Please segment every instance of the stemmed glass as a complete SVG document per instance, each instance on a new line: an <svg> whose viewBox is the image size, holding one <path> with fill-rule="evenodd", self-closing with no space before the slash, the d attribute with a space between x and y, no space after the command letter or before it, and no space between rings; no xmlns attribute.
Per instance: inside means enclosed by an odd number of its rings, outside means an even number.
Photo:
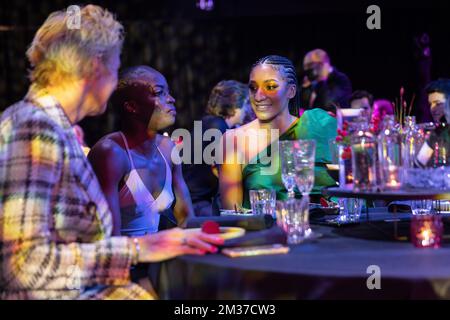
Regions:
<svg viewBox="0 0 450 320"><path fill-rule="evenodd" d="M305 220L308 227L306 228L305 237L307 238L313 233L309 227L309 201L310 203L309 195L314 185L314 170L315 158L316 144L315 140L296 140L293 144L294 151L295 167L296 172L295 177L296 186L302 195L301 204L301 210L307 211Z"/></svg>
<svg viewBox="0 0 450 320"><path fill-rule="evenodd" d="M296 176L295 160L294 145L295 141L289 140L279 141L279 151L280 155L281 171L282 181L285 187L288 192L288 198L292 200L295 196L294 189L296 185L295 174Z"/></svg>

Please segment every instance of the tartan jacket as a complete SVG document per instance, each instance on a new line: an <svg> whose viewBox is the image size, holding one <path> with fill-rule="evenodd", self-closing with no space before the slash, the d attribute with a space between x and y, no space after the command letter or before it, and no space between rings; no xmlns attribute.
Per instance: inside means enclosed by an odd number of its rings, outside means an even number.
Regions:
<svg viewBox="0 0 450 320"><path fill-rule="evenodd" d="M67 116L55 100L48 96L38 99L20 101L6 110L0 119L0 299L68 299L91 298L151 298L140 286L129 283L129 271L132 258L132 244L127 237L111 237L112 227L112 217L96 177L79 144Z"/></svg>

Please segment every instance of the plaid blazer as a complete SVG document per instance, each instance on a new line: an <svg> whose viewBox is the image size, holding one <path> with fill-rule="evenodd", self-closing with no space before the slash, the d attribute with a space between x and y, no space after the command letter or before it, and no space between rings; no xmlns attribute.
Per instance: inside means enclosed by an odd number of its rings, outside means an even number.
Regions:
<svg viewBox="0 0 450 320"><path fill-rule="evenodd" d="M37 99L21 101L5 110L0 120L0 299L69 299L92 298L150 298L146 291L129 281L129 272L132 256L132 244L127 237L111 237L112 217L96 177L77 140L72 127L62 108L50 96Z"/></svg>

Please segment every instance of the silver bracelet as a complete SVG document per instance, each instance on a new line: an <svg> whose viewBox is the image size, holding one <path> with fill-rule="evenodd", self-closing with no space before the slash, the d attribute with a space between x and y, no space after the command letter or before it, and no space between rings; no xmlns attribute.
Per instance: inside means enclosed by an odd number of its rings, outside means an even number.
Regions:
<svg viewBox="0 0 450 320"><path fill-rule="evenodd" d="M139 243L138 238L133 238L133 242L135 250L135 255L133 256L132 263L133 265L137 265L139 261L140 251L140 247Z"/></svg>

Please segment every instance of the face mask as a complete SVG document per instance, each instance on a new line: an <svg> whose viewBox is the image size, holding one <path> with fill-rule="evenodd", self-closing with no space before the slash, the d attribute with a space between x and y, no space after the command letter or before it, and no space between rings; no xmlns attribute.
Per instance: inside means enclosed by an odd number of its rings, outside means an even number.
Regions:
<svg viewBox="0 0 450 320"><path fill-rule="evenodd" d="M318 77L318 72L316 68L313 68L305 70L305 74L307 78L311 81L315 81Z"/></svg>

